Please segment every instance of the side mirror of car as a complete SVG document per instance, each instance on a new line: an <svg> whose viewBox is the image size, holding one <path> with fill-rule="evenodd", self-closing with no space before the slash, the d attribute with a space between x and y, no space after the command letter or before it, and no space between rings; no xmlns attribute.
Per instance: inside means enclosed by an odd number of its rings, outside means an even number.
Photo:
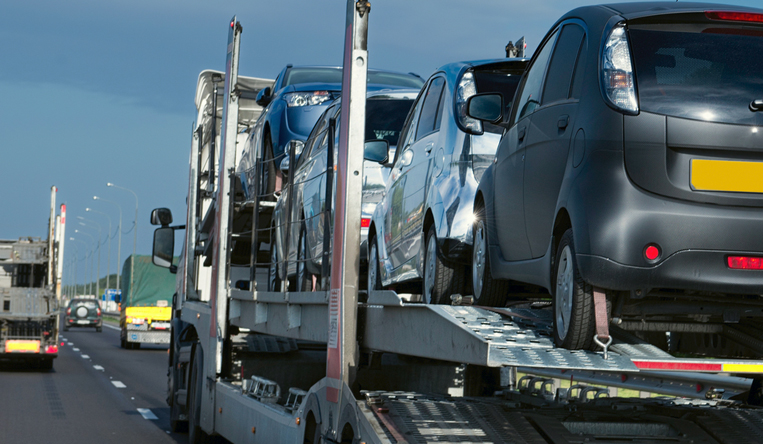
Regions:
<svg viewBox="0 0 763 444"><path fill-rule="evenodd" d="M167 226L171 224L173 220L171 211L167 208L156 208L151 213L151 217L150 224L155 225Z"/></svg>
<svg viewBox="0 0 763 444"><path fill-rule="evenodd" d="M388 160L389 146L389 141L382 139L378 139L374 140L367 140L364 144L364 159L382 164L386 164Z"/></svg>
<svg viewBox="0 0 763 444"><path fill-rule="evenodd" d="M256 103L261 106L266 106L270 103L272 99L271 94L271 87L266 87L259 91L256 97Z"/></svg>
<svg viewBox="0 0 763 444"><path fill-rule="evenodd" d="M157 228L154 233L152 253L152 261L154 265L165 268L171 268L173 259L174 247L174 228L164 226L163 227Z"/></svg>
<svg viewBox="0 0 763 444"><path fill-rule="evenodd" d="M483 121L493 123L497 123L503 118L503 98L501 94L497 93L486 93L474 95L467 100L467 116Z"/></svg>

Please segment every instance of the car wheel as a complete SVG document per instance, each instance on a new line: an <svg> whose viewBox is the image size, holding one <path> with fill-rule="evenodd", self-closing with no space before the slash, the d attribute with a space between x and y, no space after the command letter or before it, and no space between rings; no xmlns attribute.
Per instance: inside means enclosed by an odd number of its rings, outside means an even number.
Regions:
<svg viewBox="0 0 763 444"><path fill-rule="evenodd" d="M426 247L424 259L423 286L423 294L424 302L428 304L442 304L449 303L451 295L458 293L462 295L464 287L464 272L463 267L453 264L446 263L439 257L436 232L434 225L432 225L429 230L426 239Z"/></svg>
<svg viewBox="0 0 763 444"><path fill-rule="evenodd" d="M376 236L370 237L369 248L369 258L367 276L367 287L368 291L377 290L381 290L380 267L378 250L378 246Z"/></svg>
<svg viewBox="0 0 763 444"><path fill-rule="evenodd" d="M96 327L96 332L102 332L102 327Z"/></svg>
<svg viewBox="0 0 763 444"><path fill-rule="evenodd" d="M266 134L264 142L264 157L262 185L266 188L260 191L262 200L266 200L271 201L275 200L275 196L273 194L276 190L276 173L277 175L273 151L273 146L270 134Z"/></svg>
<svg viewBox="0 0 763 444"><path fill-rule="evenodd" d="M562 237L558 245L554 266L552 286L553 290L554 322L553 332L555 343L559 346L569 349L590 349L593 344L593 338L595 331L595 324L593 294L593 287L582 279L577 268L572 230L567 230Z"/></svg>
<svg viewBox="0 0 763 444"><path fill-rule="evenodd" d="M505 280L495 279L492 276L489 260L487 237L487 227L483 216L476 219L473 229L472 280L473 293L476 304L484 306L502 307L505 306L509 287L509 282Z"/></svg>
<svg viewBox="0 0 763 444"><path fill-rule="evenodd" d="M296 285L297 291L313 291L313 275L308 271L307 266L308 257L306 241L306 228L303 221L300 231L297 259L297 266Z"/></svg>
<svg viewBox="0 0 763 444"><path fill-rule="evenodd" d="M274 226L271 230L270 248L271 252L268 270L267 285L268 291L281 291L281 278L278 271L279 269L277 249L275 238L276 238L276 231Z"/></svg>
<svg viewBox="0 0 763 444"><path fill-rule="evenodd" d="M64 326L63 329L63 331L69 331L70 328L68 326Z"/></svg>

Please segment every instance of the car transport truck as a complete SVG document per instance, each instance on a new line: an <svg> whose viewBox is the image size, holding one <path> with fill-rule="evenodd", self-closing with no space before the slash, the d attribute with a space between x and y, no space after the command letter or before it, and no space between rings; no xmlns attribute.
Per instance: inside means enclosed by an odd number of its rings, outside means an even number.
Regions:
<svg viewBox="0 0 763 444"><path fill-rule="evenodd" d="M0 360L24 360L37 364L43 369L53 369L53 360L58 356L59 312L59 300L56 294L57 265L62 257L55 254L63 249L63 236L57 235L63 225L55 215L55 203L56 187L51 188L51 208L48 235L48 240L43 240L38 237L24 237L17 240L0 240L0 333ZM54 236L60 238L60 242L55 242Z"/></svg>
<svg viewBox="0 0 763 444"><path fill-rule="evenodd" d="M153 262L177 274L176 292L171 303L172 319L168 372L168 400L172 430L188 429L190 443L205 442L210 435L219 435L234 443L398 443L457 442L487 443L662 442L753 443L763 435L763 411L760 406L763 361L733 357L675 357L610 323L611 339L600 350L569 350L556 347L551 336L551 313L541 300L520 308L475 307L470 295L452 294L450 306L421 304L415 296L387 290L359 291L361 155L348 147L363 145L370 2L347 0L341 121L330 126L339 133L335 198L322 215L334 218L334 232L323 251L332 255L328 288L317 291L266 291L266 266L258 250L265 247L257 220L260 202L242 199L235 173L236 143L248 117L258 112L252 98L270 81L238 76L241 27L234 16L229 25L225 76L207 70L200 75L196 93L198 115L191 148L185 225L173 225L172 213L164 207L153 210L150 221L155 224ZM647 387L679 398L631 399L609 398L609 392L581 381L624 387ZM745 348L760 357L761 333L746 330ZM175 231L185 232L178 265L173 264ZM555 388L550 378L556 376L579 381L566 388ZM246 243L250 245L248 264L241 261Z"/></svg>

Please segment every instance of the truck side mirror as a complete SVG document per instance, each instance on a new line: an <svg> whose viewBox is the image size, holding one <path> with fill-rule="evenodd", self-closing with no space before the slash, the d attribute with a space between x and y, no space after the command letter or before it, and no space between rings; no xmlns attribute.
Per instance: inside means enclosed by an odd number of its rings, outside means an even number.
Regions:
<svg viewBox="0 0 763 444"><path fill-rule="evenodd" d="M271 87L266 87L259 91L256 97L256 103L261 106L266 106L272 101L271 94Z"/></svg>
<svg viewBox="0 0 763 444"><path fill-rule="evenodd" d="M163 228L171 224L173 220L171 211L167 208L156 208L151 213L151 221L150 221L152 225L161 225Z"/></svg>
<svg viewBox="0 0 763 444"><path fill-rule="evenodd" d="M389 146L389 141L382 139L378 139L374 140L367 140L364 144L364 159L382 164L386 164L388 160Z"/></svg>
<svg viewBox="0 0 763 444"><path fill-rule="evenodd" d="M165 268L171 268L173 259L174 247L174 229L170 227L161 227L156 229L154 233L152 255L152 261L154 265Z"/></svg>
<svg viewBox="0 0 763 444"><path fill-rule="evenodd" d="M501 94L497 93L486 93L474 95L467 100L467 116L483 121L486 121L492 123L497 123L503 118L503 98Z"/></svg>

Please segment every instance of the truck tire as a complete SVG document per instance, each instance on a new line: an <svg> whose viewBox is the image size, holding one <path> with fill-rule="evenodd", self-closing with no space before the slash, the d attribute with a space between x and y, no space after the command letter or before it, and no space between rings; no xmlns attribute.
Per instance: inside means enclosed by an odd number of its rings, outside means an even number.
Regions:
<svg viewBox="0 0 763 444"><path fill-rule="evenodd" d="M53 369L53 359L51 358L43 358L39 363L39 368L43 371L49 371Z"/></svg>
<svg viewBox="0 0 763 444"><path fill-rule="evenodd" d="M205 444L209 442L209 436L200 428L200 415L203 377L203 352L198 343L193 346L191 366L191 373L188 390L188 421L189 443L194 444Z"/></svg>

